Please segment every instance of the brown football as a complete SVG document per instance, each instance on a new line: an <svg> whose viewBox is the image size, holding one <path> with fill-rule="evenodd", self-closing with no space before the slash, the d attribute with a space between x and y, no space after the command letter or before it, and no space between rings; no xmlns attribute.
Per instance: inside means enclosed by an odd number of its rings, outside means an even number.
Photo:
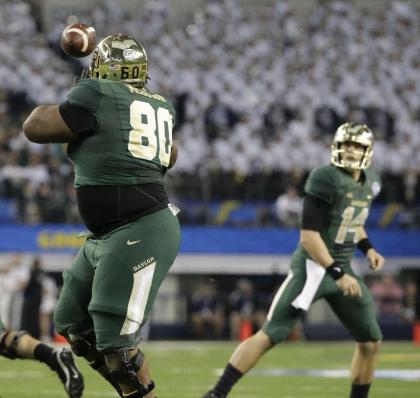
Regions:
<svg viewBox="0 0 420 398"><path fill-rule="evenodd" d="M94 27L90 26L86 24L77 23L68 26L63 30L61 38L61 47L65 53L73 57L79 58L84 57L90 54L94 50L96 43L96 35Z"/></svg>

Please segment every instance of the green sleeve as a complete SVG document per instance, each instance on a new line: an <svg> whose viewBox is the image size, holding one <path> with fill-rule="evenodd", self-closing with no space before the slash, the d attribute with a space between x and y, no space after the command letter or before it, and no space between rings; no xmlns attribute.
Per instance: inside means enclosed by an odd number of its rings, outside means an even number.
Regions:
<svg viewBox="0 0 420 398"><path fill-rule="evenodd" d="M332 204L336 196L338 190L338 186L335 174L331 172L329 168L322 167L313 170L310 174L306 182L304 189L305 193L316 197L326 202Z"/></svg>
<svg viewBox="0 0 420 398"><path fill-rule="evenodd" d="M99 86L98 82L92 79L82 79L74 85L70 91L67 96L67 100L72 104L86 109L94 113L98 110L100 99L102 94Z"/></svg>

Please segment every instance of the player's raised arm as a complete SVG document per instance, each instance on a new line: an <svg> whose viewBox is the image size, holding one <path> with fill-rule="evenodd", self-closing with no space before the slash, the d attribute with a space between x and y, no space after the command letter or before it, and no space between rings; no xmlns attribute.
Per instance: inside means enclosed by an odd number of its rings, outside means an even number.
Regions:
<svg viewBox="0 0 420 398"><path fill-rule="evenodd" d="M35 108L25 121L23 125L23 130L26 136L30 141L38 143L67 143L79 140L84 136L90 133L97 123L96 117L93 112L81 106L75 105L68 100L58 105L41 105ZM85 89L87 88L79 88L75 87L74 91Z"/></svg>
<svg viewBox="0 0 420 398"><path fill-rule="evenodd" d="M78 136L73 132L65 122L62 117L59 110L59 105L40 105L34 109L25 121L23 125L23 130L27 138L31 141L37 143L61 143L70 142L77 140Z"/></svg>

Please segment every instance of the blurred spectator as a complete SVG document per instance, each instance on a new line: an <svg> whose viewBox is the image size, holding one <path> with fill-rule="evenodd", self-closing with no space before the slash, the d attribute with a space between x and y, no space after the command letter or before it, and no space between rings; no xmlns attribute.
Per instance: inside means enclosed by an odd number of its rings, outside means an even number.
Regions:
<svg viewBox="0 0 420 398"><path fill-rule="evenodd" d="M238 115L227 105L222 103L218 95L214 93L211 97L211 101L204 113L205 131L206 136L209 142L211 142L218 138L228 138L229 130L235 125L238 120Z"/></svg>
<svg viewBox="0 0 420 398"><path fill-rule="evenodd" d="M19 329L21 320L20 311L20 301L16 295L20 295L20 293L27 283L29 276L29 271L27 266L23 263L21 255L15 253L8 262L0 267L0 292L1 296L0 305L0 318L8 328L15 328ZM18 315L14 314L19 311Z"/></svg>
<svg viewBox="0 0 420 398"><path fill-rule="evenodd" d="M368 125L375 133L375 140L384 140L388 142L392 142L395 138L395 120L389 111L375 106L370 106L365 109L365 121Z"/></svg>
<svg viewBox="0 0 420 398"><path fill-rule="evenodd" d="M329 140L331 136L331 132L335 131L338 126L344 122L342 116L339 115L336 110L327 104L324 103L315 109L314 114L314 122L316 131L318 135L324 137L324 139Z"/></svg>
<svg viewBox="0 0 420 398"><path fill-rule="evenodd" d="M40 221L44 223L62 223L66 221L65 213L66 211L64 194L63 190L55 189L48 183L42 183L36 191L35 196L35 203L39 211L40 217Z"/></svg>
<svg viewBox="0 0 420 398"><path fill-rule="evenodd" d="M288 105L280 100L274 102L269 106L265 115L264 116L264 124L263 135L266 140L272 140L276 135L280 135L285 134L288 129L289 124L296 116L297 110L293 109Z"/></svg>
<svg viewBox="0 0 420 398"><path fill-rule="evenodd" d="M260 304L252 282L248 279L242 278L237 281L234 291L229 295L229 312L230 338L233 340L242 340L252 335L255 329L261 327L265 319L265 310L260 308L259 304Z"/></svg>
<svg viewBox="0 0 420 398"><path fill-rule="evenodd" d="M298 193L297 187L292 186L288 186L285 193L280 195L277 199L275 203L275 212L281 226L285 227L296 228L299 224L302 204L302 200Z"/></svg>
<svg viewBox="0 0 420 398"><path fill-rule="evenodd" d="M40 309L42 297L42 283L43 275L39 258L34 258L31 266L29 279L23 293L22 322L21 321L22 329L27 331L34 337L38 339L40 338Z"/></svg>
<svg viewBox="0 0 420 398"><path fill-rule="evenodd" d="M403 302L402 317L405 322L409 324L413 324L416 318L416 311L417 289L416 282L409 280L404 286L404 297Z"/></svg>
<svg viewBox="0 0 420 398"><path fill-rule="evenodd" d="M192 336L197 339L219 339L223 337L224 328L225 326L224 309L223 304L214 284L210 282L203 282L193 294L190 301L189 306L190 321Z"/></svg>
<svg viewBox="0 0 420 398"><path fill-rule="evenodd" d="M371 285L370 289L377 305L378 316L380 323L399 323L402 319L402 312L404 292L401 286L391 274L385 274Z"/></svg>
<svg viewBox="0 0 420 398"><path fill-rule="evenodd" d="M53 331L53 315L57 302L58 295L58 291L57 286L55 280L51 277L44 273L42 278L41 285L42 291L40 309L40 335L42 341L49 341L52 339Z"/></svg>

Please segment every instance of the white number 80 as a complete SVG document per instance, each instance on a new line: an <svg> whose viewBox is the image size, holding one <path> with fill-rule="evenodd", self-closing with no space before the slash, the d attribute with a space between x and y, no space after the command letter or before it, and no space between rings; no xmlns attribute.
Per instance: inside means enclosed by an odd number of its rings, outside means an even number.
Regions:
<svg viewBox="0 0 420 398"><path fill-rule="evenodd" d="M172 127L173 119L168 109L160 107L155 111L151 104L143 101L135 100L130 104L130 124L133 129L129 132L129 141L128 148L131 154L135 157L151 161L158 155L160 162L162 166L168 167L170 160L170 151L172 144Z"/></svg>

